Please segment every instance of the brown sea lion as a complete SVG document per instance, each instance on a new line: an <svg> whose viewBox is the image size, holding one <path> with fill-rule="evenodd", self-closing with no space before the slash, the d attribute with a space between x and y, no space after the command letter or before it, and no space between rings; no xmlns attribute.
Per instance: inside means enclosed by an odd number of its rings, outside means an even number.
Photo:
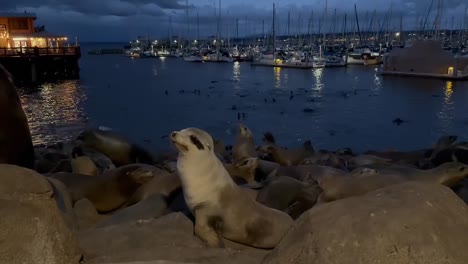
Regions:
<svg viewBox="0 0 468 264"><path fill-rule="evenodd" d="M223 163L223 164L225 168L231 176L233 178L239 177L245 180L247 184L251 184L255 183L255 174L259 163L259 159L257 158L246 158L238 163L232 164L227 163Z"/></svg>
<svg viewBox="0 0 468 264"><path fill-rule="evenodd" d="M93 177L69 173L63 173L49 174L48 176L56 179L64 183L71 195L73 203L85 197L92 202L100 213L104 213L111 212L121 207L135 192L139 187L154 178L153 171L154 166L143 164L132 164L106 171L102 175Z"/></svg>
<svg viewBox="0 0 468 264"><path fill-rule="evenodd" d="M187 128L183 130L172 132L170 138L179 151L177 167L182 183L185 201L195 217L195 234L209 246L223 246L222 237L235 242L258 248L274 248L293 223L291 217L281 211L269 208L256 202L237 185L216 156L213 150L213 140L207 132L196 128Z"/></svg>
<svg viewBox="0 0 468 264"><path fill-rule="evenodd" d="M318 181L320 186L324 190L319 200L322 202L327 202L345 198L347 197L360 195L391 185L409 181L420 181L438 183L448 186L452 186L468 176L468 166L457 162L451 162L430 170L417 170L410 168L405 168L401 167L397 168L385 168L381 169L361 168L353 171L352 176L348 177L327 176L322 178Z"/></svg>
<svg viewBox="0 0 468 264"><path fill-rule="evenodd" d="M80 133L76 140L77 145L83 147L93 149L101 153L110 158L117 168L118 167L129 164L136 163L150 164L151 165L155 164L154 158L150 153L139 146L130 142L129 140L111 131L94 129L95 130L87 130Z"/></svg>
<svg viewBox="0 0 468 264"><path fill-rule="evenodd" d="M314 154L314 151L310 139L303 144L302 148L292 149L288 149L280 147L276 145L272 145L262 146L261 149L264 152L271 155L274 162L278 163L284 166L291 166L298 165L302 163L304 159Z"/></svg>
<svg viewBox="0 0 468 264"><path fill-rule="evenodd" d="M240 123L238 126L238 129L236 142L233 147L232 153L233 163L238 163L248 158L252 158L257 157L256 147L254 141L253 135L250 129L245 125Z"/></svg>
<svg viewBox="0 0 468 264"><path fill-rule="evenodd" d="M34 161L35 157L34 152L29 125L18 94L17 89L14 83L13 78L9 72L0 64L0 119L2 124L0 126L0 163L4 163L16 165L34 170Z"/></svg>

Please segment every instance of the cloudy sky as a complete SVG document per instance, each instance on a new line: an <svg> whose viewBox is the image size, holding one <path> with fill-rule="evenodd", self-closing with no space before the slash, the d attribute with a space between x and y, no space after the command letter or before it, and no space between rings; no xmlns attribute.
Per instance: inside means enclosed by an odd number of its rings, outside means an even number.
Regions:
<svg viewBox="0 0 468 264"><path fill-rule="evenodd" d="M82 41L126 41L135 38L139 35L148 35L154 38L161 38L169 36L170 32L183 36L188 35L192 38L197 38L198 32L203 37L216 34L215 6L218 7L219 0L188 0L189 18L186 14L186 0L0 0L0 11L35 12L39 18L35 21L37 25L45 25L47 30L54 33L62 33L72 38L76 36ZM263 30L263 20L265 24L265 32L269 31L271 27L272 4L276 1L279 33L284 34L287 30L287 17L289 11L291 18L290 33L307 32L311 19L310 30L316 33L319 29L319 25L323 25L321 31L327 31L333 28L333 16L335 8L337 13L335 27L338 32L342 30L344 14L348 13L348 30L352 30L354 21L354 4L357 3L361 29L367 29L375 12L373 27L377 28L385 23L387 17L392 17L394 22L390 27L399 27L400 16L403 16L404 27L412 29L428 12L432 0L328 0L327 23L318 23L325 11L325 0L221 0L222 30L224 35L236 36L236 18L239 22L239 36L256 33L260 34ZM454 17L454 25L459 27L463 23L464 13L468 5L468 0L444 0L443 9L442 24L450 26ZM438 0L434 0L434 5L428 19L429 28L433 25ZM197 13L199 24L197 28Z"/></svg>

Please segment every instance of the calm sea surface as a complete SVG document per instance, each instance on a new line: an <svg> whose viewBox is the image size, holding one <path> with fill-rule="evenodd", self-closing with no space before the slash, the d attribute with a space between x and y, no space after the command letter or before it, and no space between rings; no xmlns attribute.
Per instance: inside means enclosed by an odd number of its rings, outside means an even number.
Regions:
<svg viewBox="0 0 468 264"><path fill-rule="evenodd" d="M238 113L245 113L245 122L255 134L257 143L261 142L262 133L272 131L280 144L288 146L299 146L304 140L311 139L315 147L330 149L350 147L357 151L373 149L384 150L392 148L402 150L422 148L432 144L440 135L455 134L464 140L468 140L468 82L449 82L437 80L377 76L375 67L355 66L309 70L254 67L247 63L186 63L181 59L133 59L119 55L88 55L87 51L95 46L83 44L83 56L80 61L82 79L54 84L46 84L33 91L20 90L25 110L28 116L35 144L47 144L72 138L86 127L104 126L109 127L153 151L169 147L167 135L170 131L192 126L200 127L228 143L234 143ZM408 121L398 126L392 122L396 117ZM199 94L193 90L200 90Z"/></svg>

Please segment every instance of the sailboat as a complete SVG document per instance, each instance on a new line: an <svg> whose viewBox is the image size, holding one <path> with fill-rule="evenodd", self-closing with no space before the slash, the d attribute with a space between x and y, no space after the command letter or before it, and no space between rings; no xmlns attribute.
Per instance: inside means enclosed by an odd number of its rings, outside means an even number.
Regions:
<svg viewBox="0 0 468 264"><path fill-rule="evenodd" d="M219 12L217 22L217 31L215 43L216 44L216 48L214 52L212 51L208 52L202 57L204 62L233 62L234 60L230 54L230 53L225 51L221 51L220 29L221 27L221 0L219 0Z"/></svg>

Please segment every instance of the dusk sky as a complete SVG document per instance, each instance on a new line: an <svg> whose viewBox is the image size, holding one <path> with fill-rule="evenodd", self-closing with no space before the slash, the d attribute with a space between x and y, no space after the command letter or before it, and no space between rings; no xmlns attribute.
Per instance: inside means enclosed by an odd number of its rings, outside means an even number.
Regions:
<svg viewBox="0 0 468 264"><path fill-rule="evenodd" d="M76 36L82 41L127 41L135 38L139 35L148 35L154 38L163 38L169 35L169 21L172 20L172 30L174 35L187 36L186 0L167 0L0 0L1 11L35 12L38 17L36 24L46 26L47 31L63 34L72 38ZM313 31L317 33L319 18L324 14L325 0L222 0L222 27L223 35L235 36L235 19L239 19L239 36L262 32L262 20L265 20L265 33L271 30L271 13L273 1L277 6L277 17L279 21L279 34L286 33L287 13L291 12L291 33L297 33L300 27L302 32L307 32L308 22L313 11ZM328 0L328 26L321 30L328 31L332 26L333 14L335 7L337 11L336 28L341 33L344 14L348 13L348 30L352 30L354 19L354 4L356 3L360 17L361 29L367 28L372 14L376 9L374 28L378 27L378 20L381 24L391 12L394 22L393 28L399 27L399 18L402 14L404 18L404 28L413 29L417 23L418 18L425 17L432 0ZM216 34L216 23L214 5L218 6L218 0L189 0L189 35L192 39L197 37L197 25L196 18L198 12L200 24L200 37ZM456 29L462 25L465 11L468 6L468 0L444 0L442 21L444 25L451 26L453 16ZM428 22L430 29L433 25L438 1L435 0Z"/></svg>

